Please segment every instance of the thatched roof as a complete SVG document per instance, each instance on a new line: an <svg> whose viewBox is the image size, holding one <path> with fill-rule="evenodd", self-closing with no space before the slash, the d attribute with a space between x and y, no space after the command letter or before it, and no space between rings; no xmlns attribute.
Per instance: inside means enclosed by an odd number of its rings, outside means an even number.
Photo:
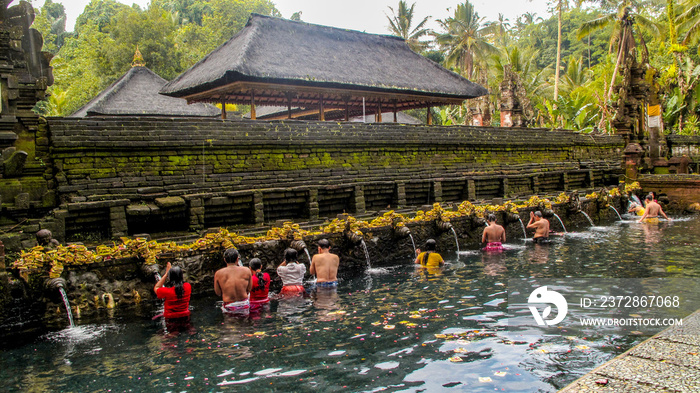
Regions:
<svg viewBox="0 0 700 393"><path fill-rule="evenodd" d="M344 107L348 104L355 115L364 96L367 105L381 102L382 108L403 110L411 108L460 103L466 99L478 97L488 93L486 89L412 51L402 38L371 34L253 14L239 33L161 89L162 94L185 98L190 101L251 103L252 98L256 105L308 107L317 106L322 97L324 106Z"/></svg>
<svg viewBox="0 0 700 393"><path fill-rule="evenodd" d="M199 103L188 105L186 100L166 96L159 94L160 89L168 82L144 66L137 66L132 68L114 83L69 117L146 115L151 116L179 116L212 117L220 115L220 110L212 105Z"/></svg>

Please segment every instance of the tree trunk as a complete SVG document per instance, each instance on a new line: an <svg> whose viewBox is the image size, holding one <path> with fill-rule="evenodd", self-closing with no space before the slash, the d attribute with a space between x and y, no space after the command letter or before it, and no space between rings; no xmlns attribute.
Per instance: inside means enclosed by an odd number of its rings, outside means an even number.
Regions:
<svg viewBox="0 0 700 393"><path fill-rule="evenodd" d="M626 49L625 40L624 36L626 32L627 27L623 26L619 42L620 42L618 55L611 80L610 82L610 86L607 92L604 100L603 105L607 105L607 103L610 99L618 70ZM602 128L606 119L605 113L601 118L601 120L599 124L599 128Z"/></svg>
<svg viewBox="0 0 700 393"><path fill-rule="evenodd" d="M562 0L559 0L558 5L558 31L557 52L555 76L554 94L554 98L555 106L558 99L558 94L560 74L561 53L562 31Z"/></svg>

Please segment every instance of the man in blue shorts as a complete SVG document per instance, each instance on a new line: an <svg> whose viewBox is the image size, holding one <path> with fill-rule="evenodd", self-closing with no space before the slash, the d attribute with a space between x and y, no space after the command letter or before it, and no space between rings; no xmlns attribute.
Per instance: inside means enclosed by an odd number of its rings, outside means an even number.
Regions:
<svg viewBox="0 0 700 393"><path fill-rule="evenodd" d="M316 287L331 288L337 287L337 274L339 263L339 258L337 255L330 253L330 242L326 239L322 239L318 241L318 253L312 257L309 273L316 276Z"/></svg>

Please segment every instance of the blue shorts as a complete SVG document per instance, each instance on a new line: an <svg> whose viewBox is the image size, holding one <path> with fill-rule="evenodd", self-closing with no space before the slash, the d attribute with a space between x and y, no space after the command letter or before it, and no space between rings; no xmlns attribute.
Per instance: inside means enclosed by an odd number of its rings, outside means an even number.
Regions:
<svg viewBox="0 0 700 393"><path fill-rule="evenodd" d="M316 283L316 286L322 288L335 288L338 286L338 282L336 281L326 281L328 282L324 282Z"/></svg>

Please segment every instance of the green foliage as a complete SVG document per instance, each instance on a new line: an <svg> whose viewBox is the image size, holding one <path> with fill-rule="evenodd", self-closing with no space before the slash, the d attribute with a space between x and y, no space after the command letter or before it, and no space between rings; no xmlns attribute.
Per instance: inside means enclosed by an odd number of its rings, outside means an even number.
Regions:
<svg viewBox="0 0 700 393"><path fill-rule="evenodd" d="M428 47L428 43L420 40L423 37L428 35L429 30L424 27L430 17L426 17L414 26L414 14L415 2L409 8L405 0L400 0L396 12L392 7L388 7L393 15L391 17L387 16L389 23L389 30L394 35L403 38L414 52L420 52Z"/></svg>
<svg viewBox="0 0 700 393"><path fill-rule="evenodd" d="M40 113L46 115L70 115L125 73L130 67L137 45L143 55L147 67L166 79L171 79L184 71L231 37L244 26L251 12L280 16L270 0L154 0L146 10L137 6L129 7L114 0L92 0L77 20L74 34L58 34L65 25L63 6L48 1L39 14L35 25L45 37L45 49L56 54L51 64L54 68L55 84L49 89L50 97L36 106Z"/></svg>
<svg viewBox="0 0 700 393"><path fill-rule="evenodd" d="M85 8L82 14L77 18L75 26L75 34L81 34L82 32L83 26L92 23L96 25L98 31L102 32L105 27L112 23L112 19L120 12L129 8L128 6L115 0L92 0Z"/></svg>
<svg viewBox="0 0 700 393"><path fill-rule="evenodd" d="M66 32L66 15L64 6L59 3L55 3L50 0L46 0L41 9L35 10L36 16L32 27L36 29L41 33L44 40L44 44L42 50L47 51L53 54L57 53L63 45L65 40L70 34Z"/></svg>
<svg viewBox="0 0 700 393"><path fill-rule="evenodd" d="M446 53L446 65L456 65L467 77L471 77L475 64L482 65L486 63L489 55L496 52L496 48L488 41L486 36L488 32L482 18L478 15L470 1L457 5L453 15L445 20L438 20L444 32L434 34L436 42Z"/></svg>

